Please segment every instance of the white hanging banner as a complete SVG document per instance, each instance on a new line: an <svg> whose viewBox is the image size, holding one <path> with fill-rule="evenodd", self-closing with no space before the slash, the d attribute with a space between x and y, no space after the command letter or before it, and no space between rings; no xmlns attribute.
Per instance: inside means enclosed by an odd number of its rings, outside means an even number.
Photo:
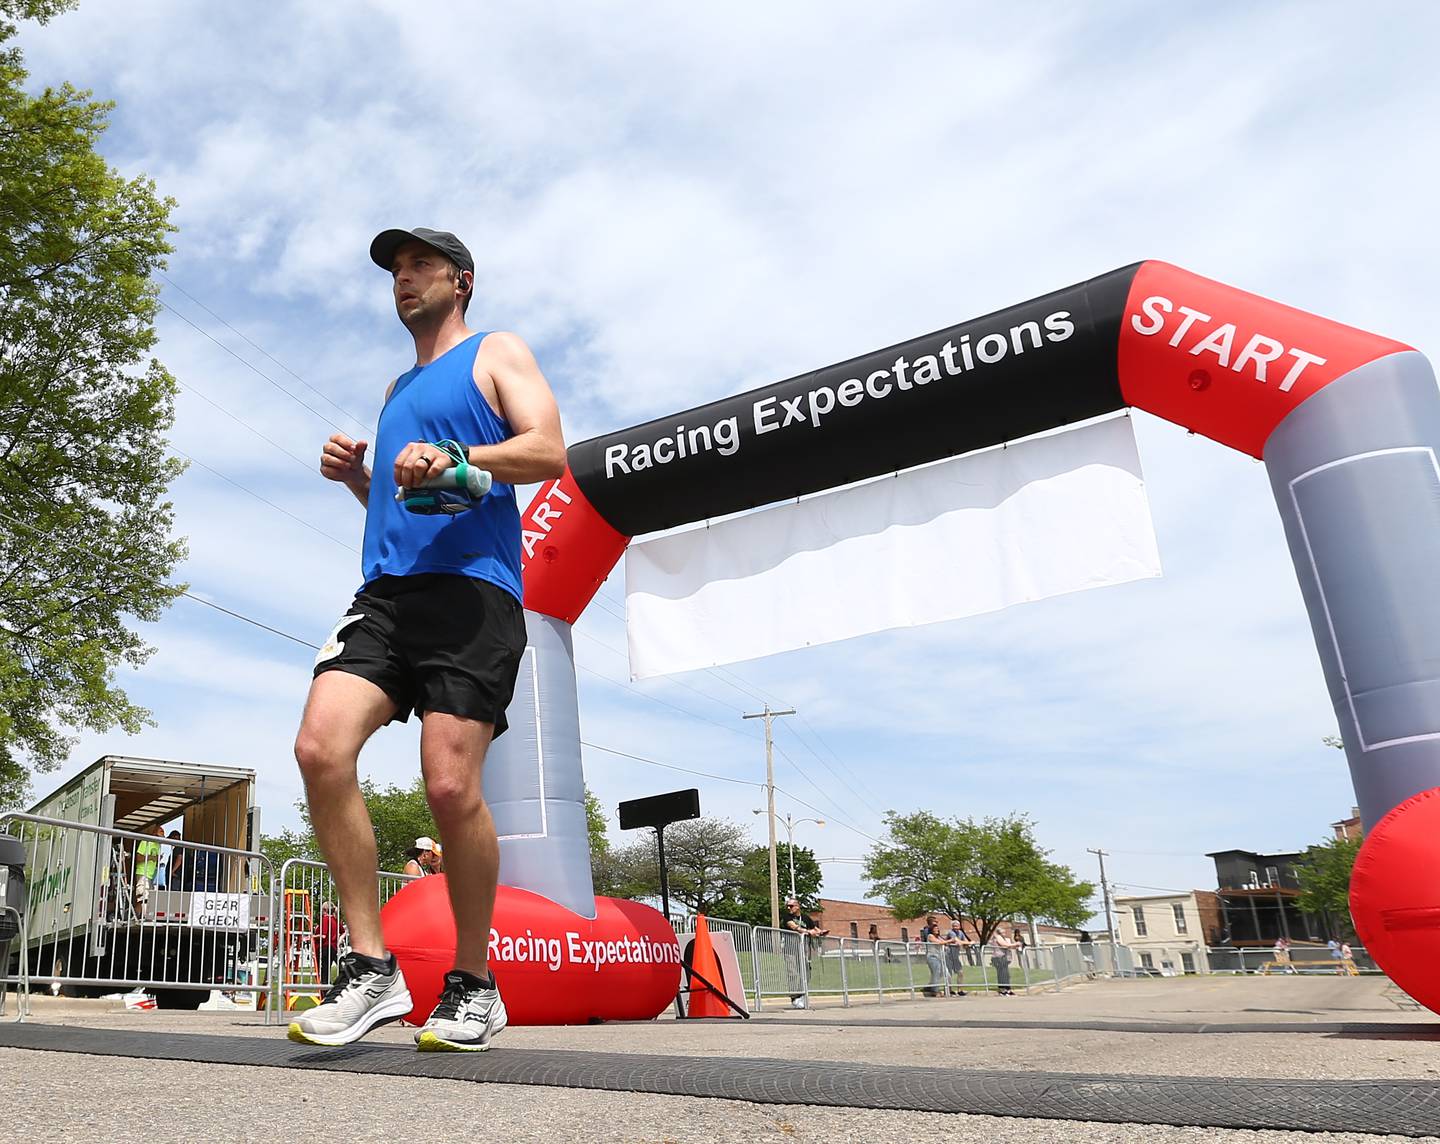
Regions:
<svg viewBox="0 0 1440 1144"><path fill-rule="evenodd" d="M1159 576L1161 568L1131 419L1123 416L1062 433L962 457L717 524L630 545L626 555L627 621L631 676L637 679L732 663L875 632L972 616L1051 596Z"/></svg>

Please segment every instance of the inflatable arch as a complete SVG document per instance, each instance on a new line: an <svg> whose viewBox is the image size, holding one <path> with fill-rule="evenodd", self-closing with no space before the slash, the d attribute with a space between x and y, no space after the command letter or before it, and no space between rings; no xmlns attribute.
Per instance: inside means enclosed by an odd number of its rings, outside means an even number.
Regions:
<svg viewBox="0 0 1440 1144"><path fill-rule="evenodd" d="M502 838L502 885L492 958L514 1020L558 1022L655 1015L667 1005L679 980L674 934L655 910L592 896L570 629L635 535L759 506L971 451L1128 407L1141 409L1265 461L1299 578L1369 836L1357 866L1351 906L1362 941L1397 983L1434 1010L1440 1001L1440 887L1434 869L1440 836L1440 596L1433 586L1440 559L1440 395L1428 361L1408 346L1290 308L1158 262L1141 262L1019 305L820 370L576 445L564 477L543 487L522 518L529 646L509 718L513 730L493 748L485 786ZM426 964L437 983L445 958L425 957L447 937L416 932L418 895L406 889L387 910L387 938L413 974Z"/></svg>

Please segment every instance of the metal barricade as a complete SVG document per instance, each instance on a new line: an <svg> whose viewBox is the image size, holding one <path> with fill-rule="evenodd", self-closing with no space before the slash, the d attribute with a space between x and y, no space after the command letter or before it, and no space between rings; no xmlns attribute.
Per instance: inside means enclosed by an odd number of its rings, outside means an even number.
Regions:
<svg viewBox="0 0 1440 1144"><path fill-rule="evenodd" d="M1048 972L1056 990L1073 981L1084 979L1092 974L1082 946L1077 942L1035 947L1030 950L1042 972Z"/></svg>
<svg viewBox="0 0 1440 1144"><path fill-rule="evenodd" d="M766 998L784 997L792 1004L799 1002L798 1007L804 1007L809 991L808 975L809 965L806 955L804 936L794 931L755 926L752 931L755 992L755 1007L757 1011L764 1008Z"/></svg>
<svg viewBox="0 0 1440 1144"><path fill-rule="evenodd" d="M804 953L806 964L807 996L839 996L848 1007L847 977L845 964L840 945L841 939L837 937L804 937Z"/></svg>
<svg viewBox="0 0 1440 1144"><path fill-rule="evenodd" d="M1274 950L1271 946L1241 947L1207 947L1202 953L1207 973L1212 975L1233 974L1260 974L1268 964L1275 961ZM1327 946L1291 946L1289 965L1298 973L1311 975L1332 974L1348 975L1350 971L1343 960L1330 951ZM1356 946L1351 949L1351 961L1357 974L1377 974L1381 972L1364 948ZM1276 972L1272 964L1271 973Z"/></svg>
<svg viewBox="0 0 1440 1144"><path fill-rule="evenodd" d="M150 990L162 1006L197 1008L208 990L258 999L272 990L264 968L274 947L273 868L262 853L26 814L0 814L0 830L18 835L27 853L27 907L19 977L28 977L25 990L40 985L95 993L122 988Z"/></svg>
<svg viewBox="0 0 1440 1144"><path fill-rule="evenodd" d="M25 916L21 911L7 904L0 904L0 917L14 915L19 946L16 951L17 969L14 980L16 987L16 1015L8 1020L21 1023L29 1014L29 986L28 959L26 955L27 931ZM4 964L0 964L0 1018L6 1017L6 997L8 992L10 952L5 943L0 943L0 948L6 948Z"/></svg>
<svg viewBox="0 0 1440 1144"><path fill-rule="evenodd" d="M883 940L876 943L877 975L879 979L882 999L886 993L904 991L908 999L913 1000L915 996L915 978L907 942Z"/></svg>
<svg viewBox="0 0 1440 1144"><path fill-rule="evenodd" d="M332 875L325 863L307 859L289 859L282 865L276 891L277 912L280 916L276 982L280 1009L294 1008L303 998L315 1003L333 981L336 962L349 951L349 933ZM378 871L378 904L382 908L402 887L420 876Z"/></svg>
<svg viewBox="0 0 1440 1144"><path fill-rule="evenodd" d="M850 994L875 994L877 1000L883 1002L885 998L879 959L878 942L866 939L842 937L839 941L839 951L842 963L846 971L845 977L847 1004Z"/></svg>

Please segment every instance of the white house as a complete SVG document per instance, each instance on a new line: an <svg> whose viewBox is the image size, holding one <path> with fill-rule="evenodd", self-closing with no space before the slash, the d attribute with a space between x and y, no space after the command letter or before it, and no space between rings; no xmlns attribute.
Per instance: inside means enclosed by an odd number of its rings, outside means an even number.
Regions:
<svg viewBox="0 0 1440 1144"><path fill-rule="evenodd" d="M1209 971L1205 950L1208 941L1215 939L1219 923L1218 905L1213 892L1200 890L1181 894L1118 895L1113 899L1115 928L1119 942L1133 950L1138 966L1159 971L1167 976Z"/></svg>

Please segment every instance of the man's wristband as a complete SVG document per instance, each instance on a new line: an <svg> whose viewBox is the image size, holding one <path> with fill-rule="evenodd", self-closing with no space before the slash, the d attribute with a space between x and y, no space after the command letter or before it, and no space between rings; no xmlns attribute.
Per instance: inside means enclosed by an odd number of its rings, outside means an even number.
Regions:
<svg viewBox="0 0 1440 1144"><path fill-rule="evenodd" d="M442 449L457 465L469 463L469 447L462 444L453 439L444 439L434 443L436 447Z"/></svg>

